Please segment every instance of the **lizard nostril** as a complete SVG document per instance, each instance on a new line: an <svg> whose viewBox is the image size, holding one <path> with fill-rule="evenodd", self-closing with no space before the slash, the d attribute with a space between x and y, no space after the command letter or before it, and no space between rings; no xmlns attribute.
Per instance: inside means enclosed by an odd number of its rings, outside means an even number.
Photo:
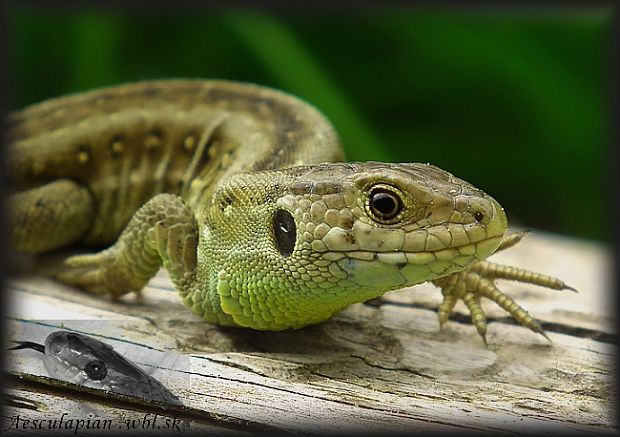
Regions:
<svg viewBox="0 0 620 437"><path fill-rule="evenodd" d="M474 218L477 220L475 221L481 222L484 218L484 214L480 211L475 211L474 214Z"/></svg>

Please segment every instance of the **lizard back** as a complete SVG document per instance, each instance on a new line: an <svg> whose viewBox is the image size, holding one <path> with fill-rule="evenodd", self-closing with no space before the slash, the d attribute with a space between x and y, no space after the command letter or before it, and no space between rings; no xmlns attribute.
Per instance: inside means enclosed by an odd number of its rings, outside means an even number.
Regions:
<svg viewBox="0 0 620 437"><path fill-rule="evenodd" d="M337 135L329 122L314 107L288 94L260 86L224 81L180 80L162 80L123 85L49 100L10 114L8 118L8 171L13 191L31 188L59 179L69 179L84 185L92 192L96 207L93 223L83 240L91 244L105 244L114 241L137 208L158 193L173 193L183 195L198 216L218 181L232 174L323 162L342 160L343 156Z"/></svg>

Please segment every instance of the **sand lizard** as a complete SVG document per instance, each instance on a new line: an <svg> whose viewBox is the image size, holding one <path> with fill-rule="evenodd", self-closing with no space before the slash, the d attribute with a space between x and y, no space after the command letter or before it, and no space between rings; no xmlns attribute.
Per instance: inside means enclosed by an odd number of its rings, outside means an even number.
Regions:
<svg viewBox="0 0 620 437"><path fill-rule="evenodd" d="M556 289L571 288L556 278L484 261L490 254L519 242L522 233L507 234L507 219L501 206L489 195L447 172L428 164L343 163L344 155L334 128L316 108L292 96L261 86L224 81L164 80L123 85L50 100L8 115L8 169L13 189L8 201L11 246L18 251L37 254L78 242L90 245L112 245L96 254L68 257L58 279L91 292L118 297L130 291L139 292L163 264L188 308L211 323L267 330L283 330L323 322L351 304L377 297L388 291L430 281L441 288L444 299L438 310L440 324L444 325L458 300L463 300L480 335L485 339L486 321L479 299L490 298L532 331L546 335L534 319L493 284L499 277Z"/></svg>

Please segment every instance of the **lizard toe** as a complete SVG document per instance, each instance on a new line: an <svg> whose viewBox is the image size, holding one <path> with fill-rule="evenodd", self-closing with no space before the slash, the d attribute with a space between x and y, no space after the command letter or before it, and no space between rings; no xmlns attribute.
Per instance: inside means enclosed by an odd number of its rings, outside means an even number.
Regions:
<svg viewBox="0 0 620 437"><path fill-rule="evenodd" d="M474 264L465 270L440 278L433 280L433 284L441 289L443 296L443 300L438 309L438 316L440 327L445 325L453 311L458 300L462 300L469 310L472 322L486 345L486 337L487 327L485 314L480 303L481 298L489 299L498 305L519 323L537 334L543 335L550 343L551 340L537 321L524 309L495 285L495 281L499 279L510 280L525 284L530 284L556 290L568 290L578 292L574 288L556 278L516 267L508 266L486 261L481 261ZM497 250L503 250L515 245L525 236L527 232L516 232L506 236Z"/></svg>
<svg viewBox="0 0 620 437"><path fill-rule="evenodd" d="M550 341L540 324L534 320L528 312L516 303L513 299L497 288L493 282L494 277L485 275L483 271L472 265L472 268L434 280L433 283L441 289L444 299L438 310L438 316L440 327L444 326L452 313L458 300L463 301L469 310L471 321L483 341L487 345L486 337L487 329L486 316L481 304L481 297L491 300L503 309L519 323L534 332L543 336Z"/></svg>
<svg viewBox="0 0 620 437"><path fill-rule="evenodd" d="M123 267L121 263L118 263L113 250L108 249L95 254L90 254L73 256L65 260L63 270L58 273L55 277L60 281L97 295L109 295L113 300L117 300L125 294L137 288L137 286L132 286L132 279Z"/></svg>

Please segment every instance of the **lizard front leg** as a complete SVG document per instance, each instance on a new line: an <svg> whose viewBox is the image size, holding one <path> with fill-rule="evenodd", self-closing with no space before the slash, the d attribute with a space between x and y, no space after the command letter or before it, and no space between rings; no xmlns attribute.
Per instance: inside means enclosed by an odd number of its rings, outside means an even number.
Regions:
<svg viewBox="0 0 620 437"><path fill-rule="evenodd" d="M443 328L459 299L465 303L471 315L472 322L486 345L486 335L487 329L485 313L481 306L480 301L483 297L491 300L500 306L518 322L534 332L542 335L549 340L549 338L540 325L521 307L511 298L498 289L493 282L497 279L505 279L532 284L558 290L567 289L576 291L559 279L527 270L485 261L480 261L467 269L432 281L434 285L441 288L444 299L438 310L439 325ZM526 233L521 231L505 236L497 251L511 247L518 243Z"/></svg>
<svg viewBox="0 0 620 437"><path fill-rule="evenodd" d="M173 282L179 291L184 291L190 288L195 278L198 237L198 228L193 213L181 197L170 194L159 194L143 205L133 216L115 244L107 249L95 254L73 256L64 261L67 268L58 275L58 279L68 284L76 286L97 294L109 294L115 299L131 291L139 293L149 280L162 265L167 269Z"/></svg>

